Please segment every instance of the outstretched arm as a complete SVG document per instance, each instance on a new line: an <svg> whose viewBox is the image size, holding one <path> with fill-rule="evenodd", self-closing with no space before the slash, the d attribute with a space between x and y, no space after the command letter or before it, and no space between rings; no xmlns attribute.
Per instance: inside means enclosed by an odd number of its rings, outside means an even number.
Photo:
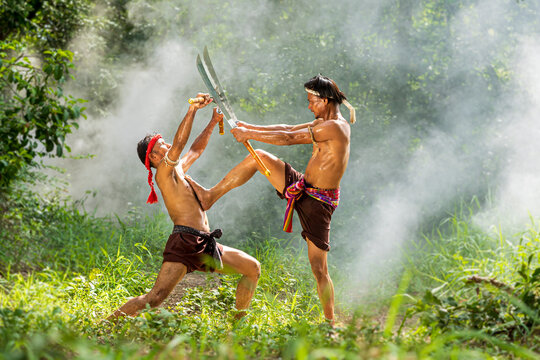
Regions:
<svg viewBox="0 0 540 360"><path fill-rule="evenodd" d="M238 121L237 126L252 130L263 131L294 131L302 129L305 129L313 123L311 122L302 124L294 125L280 124L263 126L259 125L255 125L240 121Z"/></svg>
<svg viewBox="0 0 540 360"><path fill-rule="evenodd" d="M223 119L223 114L219 114L217 111L217 108L214 108L212 117L209 123L206 127L195 140L192 145L188 152L182 157L181 162L184 173L188 170L193 163L198 159L205 149L209 141L213 129L218 122Z"/></svg>
<svg viewBox="0 0 540 360"><path fill-rule="evenodd" d="M276 127L272 129L260 129L257 127L256 129L243 127L238 127L231 130L237 141L242 142L249 140L253 140L275 145L285 145L308 144L312 142L308 127L310 126L313 128L322 122L321 120L312 121L314 122L289 127L291 128L282 128Z"/></svg>

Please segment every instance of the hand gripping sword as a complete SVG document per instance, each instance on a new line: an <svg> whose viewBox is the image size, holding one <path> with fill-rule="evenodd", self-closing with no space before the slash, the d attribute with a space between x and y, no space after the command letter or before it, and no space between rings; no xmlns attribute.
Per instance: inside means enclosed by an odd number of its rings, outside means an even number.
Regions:
<svg viewBox="0 0 540 360"><path fill-rule="evenodd" d="M202 61L200 55L197 56L197 67L203 81L208 89L211 96L217 104L231 128L237 127L236 123L237 118L233 111L220 83L218 79L211 61L206 46L203 52L203 59ZM252 147L248 140L243 143L255 160L259 166L259 170L266 176L270 176L270 172Z"/></svg>

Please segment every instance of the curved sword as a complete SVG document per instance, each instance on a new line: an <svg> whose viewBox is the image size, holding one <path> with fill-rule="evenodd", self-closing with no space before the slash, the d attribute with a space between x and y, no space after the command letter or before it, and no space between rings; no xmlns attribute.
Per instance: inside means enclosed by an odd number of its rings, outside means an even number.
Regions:
<svg viewBox="0 0 540 360"><path fill-rule="evenodd" d="M197 61L196 59L197 68L211 96L218 105L231 128L237 127L236 123L237 119L231 107L215 74L215 71L209 58L207 50L205 46L204 52L205 64L201 61L200 55L197 55ZM246 141L243 143L250 153L254 158L259 166L262 173L268 177L271 174L269 169L265 165L255 151L249 142L250 141ZM207 75L210 73L211 77Z"/></svg>

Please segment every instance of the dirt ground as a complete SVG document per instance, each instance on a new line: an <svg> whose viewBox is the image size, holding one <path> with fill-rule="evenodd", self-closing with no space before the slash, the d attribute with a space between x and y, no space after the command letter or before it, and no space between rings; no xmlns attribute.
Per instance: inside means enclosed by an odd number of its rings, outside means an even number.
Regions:
<svg viewBox="0 0 540 360"><path fill-rule="evenodd" d="M174 308L186 292L186 289L196 287L207 288L215 288L219 286L221 282L219 277L217 274L209 273L193 272L187 274L176 286L172 292L159 307L166 308Z"/></svg>

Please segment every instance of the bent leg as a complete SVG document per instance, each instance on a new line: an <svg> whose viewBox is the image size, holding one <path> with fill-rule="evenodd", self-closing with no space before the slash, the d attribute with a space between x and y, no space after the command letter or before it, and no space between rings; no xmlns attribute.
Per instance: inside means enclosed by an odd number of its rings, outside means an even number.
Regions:
<svg viewBox="0 0 540 360"><path fill-rule="evenodd" d="M311 266L312 271L315 277L317 284L317 291L322 304L325 317L328 321L329 319L333 325L334 313L334 289L332 281L328 272L327 259L327 252L318 248L315 244L308 239L306 239L308 244L308 256Z"/></svg>
<svg viewBox="0 0 540 360"><path fill-rule="evenodd" d="M208 210L215 202L229 191L246 183L258 170L258 165L252 156L248 155L245 159L233 168L220 182L210 189L206 189L187 176L185 180L189 181L201 203L203 210ZM272 174L267 178L274 187L281 193L285 185L284 173L285 171L285 163L274 155L262 150L257 149L256 152Z"/></svg>
<svg viewBox="0 0 540 360"><path fill-rule="evenodd" d="M184 264L176 262L164 262L153 287L149 293L130 299L122 306L106 319L112 320L122 316L134 316L148 304L152 307L155 307L162 303L164 299L168 296L181 279L185 276L187 269Z"/></svg>
<svg viewBox="0 0 540 360"><path fill-rule="evenodd" d="M231 247L223 246L223 252L222 259L224 267L222 270L216 270L216 272L227 274L238 273L243 275L238 284L236 292L236 306L237 310L242 310L247 309L254 294L260 274L261 269L260 264L255 258L240 250Z"/></svg>

